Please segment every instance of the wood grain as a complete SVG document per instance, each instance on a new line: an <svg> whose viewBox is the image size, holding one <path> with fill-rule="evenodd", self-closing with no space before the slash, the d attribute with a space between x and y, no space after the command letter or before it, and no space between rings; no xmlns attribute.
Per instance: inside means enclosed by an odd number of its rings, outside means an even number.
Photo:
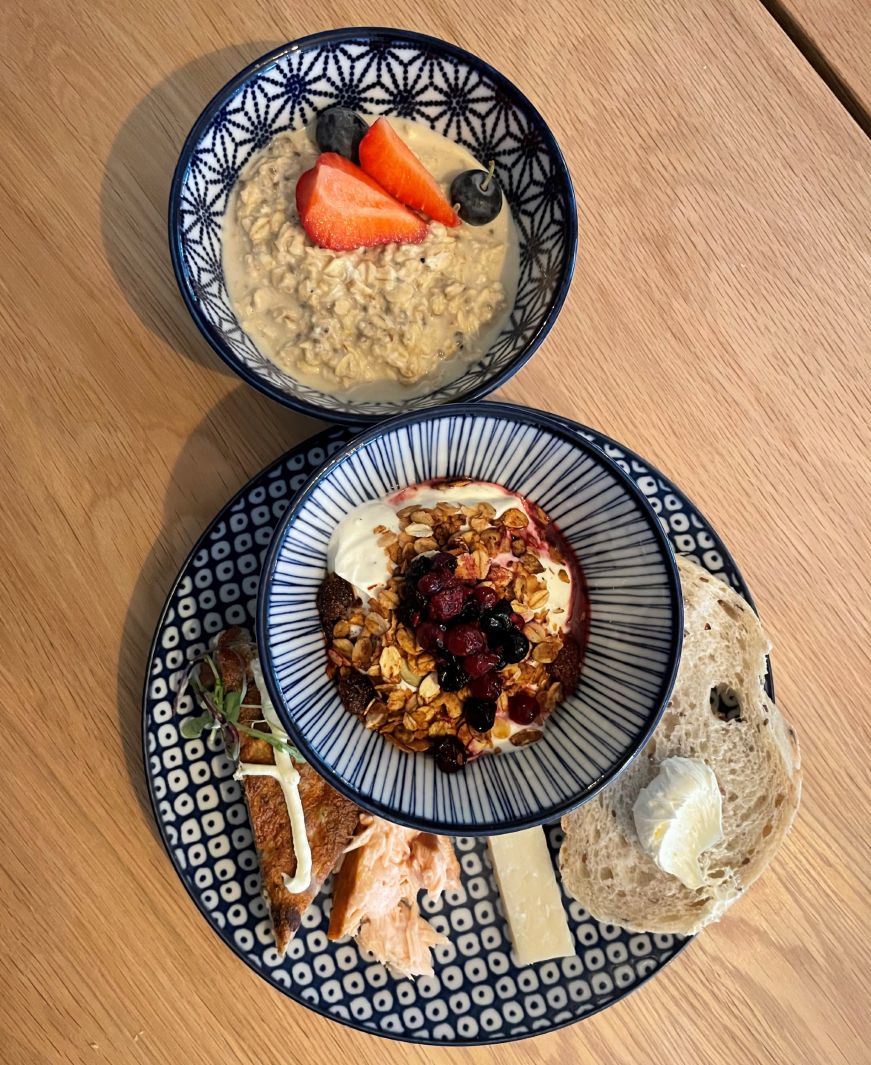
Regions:
<svg viewBox="0 0 871 1065"><path fill-rule="evenodd" d="M203 103L238 67L276 43L332 24L394 24L428 30L484 54L536 100L566 150L580 202L582 238L576 279L561 319L535 360L503 390L505 398L580 418L634 447L680 483L720 530L746 574L773 640L779 702L801 736L807 784L797 826L772 869L738 906L652 983L617 1007L568 1030L500 1049L467 1051L467 1062L849 1063L867 1060L869 809L868 739L871 318L871 147L770 18L753 0L599 0L511 6L487 0L306 5L271 0L222 8L203 2L11 0L2 8L0 285L6 373L2 390L2 711L7 754L1 775L0 926L0 1059L5 1065L263 1062L354 1060L361 1064L460 1060L455 1052L408 1047L349 1032L286 1001L237 961L203 923L161 850L147 805L139 752L139 698L148 643L172 577L205 523L246 478L316 426L257 395L222 368L196 333L174 288L165 241L165 199L180 144Z"/></svg>
<svg viewBox="0 0 871 1065"><path fill-rule="evenodd" d="M871 121L871 8L866 0L772 0L775 4L787 12L804 37L816 48L854 97Z"/></svg>

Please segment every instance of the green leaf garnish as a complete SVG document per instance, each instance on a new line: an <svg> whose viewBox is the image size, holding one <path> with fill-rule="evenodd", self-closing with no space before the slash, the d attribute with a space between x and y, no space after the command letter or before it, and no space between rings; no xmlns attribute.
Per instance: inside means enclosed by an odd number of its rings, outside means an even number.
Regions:
<svg viewBox="0 0 871 1065"><path fill-rule="evenodd" d="M184 718L180 726L180 733L183 738L188 739L199 739L204 731L212 722L212 717L210 713L206 712L198 716Z"/></svg>
<svg viewBox="0 0 871 1065"><path fill-rule="evenodd" d="M305 760L297 749L288 742L286 736L281 736L255 728L244 724L238 723L234 726L241 732L254 738L262 740L268 744L274 749L289 755L298 762L304 763Z"/></svg>
<svg viewBox="0 0 871 1065"><path fill-rule="evenodd" d="M266 742L275 750L287 754L297 762L306 763L304 758L283 733L273 733L264 719L246 723L239 722L241 709L261 709L244 701L248 691L247 678L243 678L242 691L226 691L213 657L206 653L201 661L208 664L214 679L214 688L205 689L199 675L198 662L191 667L184 684L192 688L200 706L205 708L205 712L200 716L184 718L180 726L181 735L187 739L200 738L204 730L221 728L229 757L236 761L239 756L238 732ZM267 725L266 731L256 728L257 723Z"/></svg>
<svg viewBox="0 0 871 1065"><path fill-rule="evenodd" d="M223 704L223 716L232 723L236 723L239 719L242 701L242 691L232 691L226 694Z"/></svg>
<svg viewBox="0 0 871 1065"><path fill-rule="evenodd" d="M225 734L225 746L228 758L233 762L238 761L240 752L240 745L238 733L234 732L229 738Z"/></svg>

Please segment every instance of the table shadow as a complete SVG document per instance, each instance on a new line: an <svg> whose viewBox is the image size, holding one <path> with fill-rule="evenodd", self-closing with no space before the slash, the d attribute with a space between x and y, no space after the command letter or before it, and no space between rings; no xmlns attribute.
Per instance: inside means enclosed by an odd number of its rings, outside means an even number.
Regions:
<svg viewBox="0 0 871 1065"><path fill-rule="evenodd" d="M280 454L325 428L324 424L278 405L245 385L233 391L208 411L188 439L173 468L163 508L162 526L146 559L131 596L122 631L117 664L117 703L118 725L127 772L147 824L159 840L146 782L141 733L143 688L150 645L166 598L186 557L208 524L248 479ZM203 462L204 454L221 449L222 440L225 448L239 443L239 450L254 454L249 467L238 476L238 483L228 486L218 467ZM257 444L257 440L281 440L279 447L271 450ZM247 435L248 444L240 444Z"/></svg>
<svg viewBox="0 0 871 1065"><path fill-rule="evenodd" d="M214 355L192 320L177 289L169 253L167 233L168 196L174 170L184 140L205 104L230 78L256 58L277 46L281 41L256 41L230 46L190 61L151 88L127 116L114 140L105 165L100 197L101 233L107 261L127 301L147 329L188 359L229 375L232 371Z"/></svg>

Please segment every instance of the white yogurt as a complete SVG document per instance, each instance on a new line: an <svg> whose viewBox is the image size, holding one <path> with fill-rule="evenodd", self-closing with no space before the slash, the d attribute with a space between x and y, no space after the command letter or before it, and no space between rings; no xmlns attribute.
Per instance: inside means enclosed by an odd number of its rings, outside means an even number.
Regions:
<svg viewBox="0 0 871 1065"><path fill-rule="evenodd" d="M487 482L470 482L465 483L437 485L423 484L404 489L389 497L387 501L398 510L411 506L429 509L434 507L440 502L450 503L459 506L474 507L483 502L492 505L498 517L511 508L516 508L526 511L522 498L495 484Z"/></svg>
<svg viewBox="0 0 871 1065"><path fill-rule="evenodd" d="M328 547L327 568L350 583L364 602L375 595L392 574L393 565L374 530L380 526L394 533L399 531L398 512L410 506L431 509L441 501L471 508L486 502L494 508L497 518L513 507L527 513L524 498L496 484L485 482L437 485L424 484L401 490L384 499L367 502L350 511L335 528ZM537 576L547 585L549 618L554 628L566 630L569 622L572 596L572 573L567 565L550 557L546 543L542 541L536 551L545 570ZM493 559L494 563L504 565L517 559L506 553ZM561 569L569 575L569 584L559 578ZM530 524L537 529L534 520L530 516Z"/></svg>
<svg viewBox="0 0 871 1065"><path fill-rule="evenodd" d="M399 531L397 508L382 500L376 500L359 506L347 514L334 530L328 546L327 567L351 584L364 602L374 595L387 581L391 574L393 565L385 550L378 542L380 535L373 530L381 525L393 532Z"/></svg>

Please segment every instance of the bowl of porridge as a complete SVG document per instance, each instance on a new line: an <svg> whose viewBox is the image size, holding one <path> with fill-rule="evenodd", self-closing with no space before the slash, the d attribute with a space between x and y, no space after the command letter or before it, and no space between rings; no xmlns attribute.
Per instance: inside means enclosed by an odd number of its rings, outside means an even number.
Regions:
<svg viewBox="0 0 871 1065"><path fill-rule="evenodd" d="M504 403L450 405L404 415L367 430L331 457L293 499L274 534L264 565L256 613L261 662L271 699L292 742L323 777L371 813L426 831L450 834L494 834L554 821L607 786L643 747L664 710L676 675L682 643L682 604L675 560L658 519L639 488L607 454L544 413Z"/></svg>
<svg viewBox="0 0 871 1065"><path fill-rule="evenodd" d="M571 182L560 148L540 114L515 86L482 60L448 43L402 30L345 29L321 33L281 47L245 69L216 95L199 118L182 149L170 196L170 243L174 269L186 305L211 346L241 377L273 398L312 416L363 424L443 403L479 399L501 385L532 356L557 318L570 284L577 244L577 214Z"/></svg>

